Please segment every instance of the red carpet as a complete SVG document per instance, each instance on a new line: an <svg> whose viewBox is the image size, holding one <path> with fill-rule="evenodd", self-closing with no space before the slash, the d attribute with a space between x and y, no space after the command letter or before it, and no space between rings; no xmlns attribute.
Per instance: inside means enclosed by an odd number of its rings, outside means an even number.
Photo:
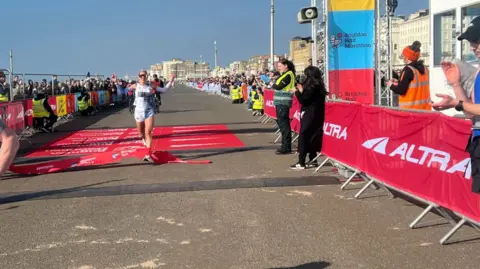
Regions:
<svg viewBox="0 0 480 269"><path fill-rule="evenodd" d="M118 151L137 148L144 148L142 141L138 137L136 129L132 128L123 128L125 129L84 130L71 133L66 136L56 140L26 155L25 157L71 156L107 152ZM152 151L195 150L206 149L243 147L245 145L224 125L200 125L196 126L181 126L159 127L154 128L153 134Z"/></svg>

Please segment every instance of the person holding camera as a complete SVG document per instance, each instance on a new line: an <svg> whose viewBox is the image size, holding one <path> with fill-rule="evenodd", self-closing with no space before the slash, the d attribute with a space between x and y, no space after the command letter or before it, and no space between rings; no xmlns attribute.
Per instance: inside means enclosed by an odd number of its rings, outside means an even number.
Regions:
<svg viewBox="0 0 480 269"><path fill-rule="evenodd" d="M321 152L323 135L323 127L325 116L325 101L328 94L319 68L314 66L310 66L305 69L304 73L305 75L302 80L298 82L295 92L295 96L301 105L300 128L298 143L298 162L290 167L293 169L298 170L318 166L317 160L313 161L318 153L316 152ZM309 156L309 163L306 163L306 159L307 153Z"/></svg>

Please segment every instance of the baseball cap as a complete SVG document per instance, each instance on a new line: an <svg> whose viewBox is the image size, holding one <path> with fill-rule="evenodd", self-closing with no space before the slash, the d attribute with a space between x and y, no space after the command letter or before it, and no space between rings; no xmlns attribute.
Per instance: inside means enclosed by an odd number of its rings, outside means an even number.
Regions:
<svg viewBox="0 0 480 269"><path fill-rule="evenodd" d="M476 17L471 21L469 26L465 32L460 35L457 39L461 41L464 40L470 41L472 42L476 42L480 41L480 17Z"/></svg>

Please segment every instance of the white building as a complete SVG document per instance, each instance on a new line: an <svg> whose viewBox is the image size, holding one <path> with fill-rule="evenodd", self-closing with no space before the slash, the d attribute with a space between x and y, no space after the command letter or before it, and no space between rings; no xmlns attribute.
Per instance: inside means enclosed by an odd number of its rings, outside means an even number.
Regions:
<svg viewBox="0 0 480 269"><path fill-rule="evenodd" d="M430 61L430 40L429 36L430 32L430 21L429 10L421 10L411 15L405 20L400 17L392 19L392 53L391 57L392 61L392 67L395 69L402 69L405 64L404 63L402 57L402 52L405 47L411 45L414 41L418 41L422 44L421 49L421 59L424 60L426 65L428 66Z"/></svg>
<svg viewBox="0 0 480 269"><path fill-rule="evenodd" d="M431 97L433 101L440 101L435 95L441 93L453 95L453 90L448 84L439 63L445 60L460 59L476 62L476 57L470 50L468 41L457 41L458 36L467 29L472 19L480 15L480 0L458 0L452 1L434 0L430 0L431 20L432 27L430 32L432 41L430 48L432 52L432 57L430 57L430 85ZM452 109L442 112L448 115L463 115Z"/></svg>

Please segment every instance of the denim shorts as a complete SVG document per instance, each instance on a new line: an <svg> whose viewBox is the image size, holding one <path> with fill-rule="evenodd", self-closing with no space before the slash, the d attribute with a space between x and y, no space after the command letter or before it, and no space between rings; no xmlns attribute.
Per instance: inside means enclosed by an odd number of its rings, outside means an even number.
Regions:
<svg viewBox="0 0 480 269"><path fill-rule="evenodd" d="M148 118L152 117L155 115L155 111L154 108L144 108L146 109L138 110L140 109L135 109L134 116L136 121L139 122L143 122Z"/></svg>

